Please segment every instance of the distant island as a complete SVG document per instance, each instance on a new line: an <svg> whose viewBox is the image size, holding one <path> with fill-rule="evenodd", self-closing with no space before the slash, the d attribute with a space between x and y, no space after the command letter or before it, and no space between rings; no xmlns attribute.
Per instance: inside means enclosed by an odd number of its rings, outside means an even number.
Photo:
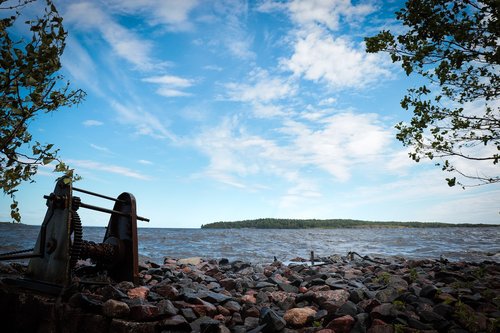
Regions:
<svg viewBox="0 0 500 333"><path fill-rule="evenodd" d="M500 225L484 224L456 224L436 222L399 222L395 221L383 222L346 219L291 219L269 218L262 218L258 219L227 222L225 221L215 222L201 225L201 229L239 229L243 228L264 229L299 229L322 228L326 229L343 228L432 228L455 227L499 227Z"/></svg>

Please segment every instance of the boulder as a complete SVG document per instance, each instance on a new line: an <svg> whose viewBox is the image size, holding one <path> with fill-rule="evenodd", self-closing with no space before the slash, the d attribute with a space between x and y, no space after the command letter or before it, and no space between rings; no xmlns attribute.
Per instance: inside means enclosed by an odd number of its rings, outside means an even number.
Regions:
<svg viewBox="0 0 500 333"><path fill-rule="evenodd" d="M287 324L297 327L301 327L313 320L317 310L310 308L293 308L286 311L283 318Z"/></svg>

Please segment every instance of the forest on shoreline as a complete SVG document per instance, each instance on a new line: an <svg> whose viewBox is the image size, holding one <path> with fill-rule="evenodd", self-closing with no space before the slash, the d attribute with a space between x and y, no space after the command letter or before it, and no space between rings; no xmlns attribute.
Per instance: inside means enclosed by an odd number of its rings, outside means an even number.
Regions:
<svg viewBox="0 0 500 333"><path fill-rule="evenodd" d="M417 222L379 221L370 221L347 219L291 219L269 218L262 218L258 219L237 221L223 221L210 223L201 225L201 229L239 229L243 228L266 229L308 229L313 228L324 229L347 228L434 228L457 227L499 227L500 225L484 224L474 224L468 223L460 224L456 224L437 222Z"/></svg>

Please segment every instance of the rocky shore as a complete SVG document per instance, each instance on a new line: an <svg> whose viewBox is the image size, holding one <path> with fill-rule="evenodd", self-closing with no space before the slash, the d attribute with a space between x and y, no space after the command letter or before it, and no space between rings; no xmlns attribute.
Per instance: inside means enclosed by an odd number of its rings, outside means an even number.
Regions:
<svg viewBox="0 0 500 333"><path fill-rule="evenodd" d="M313 265L297 257L293 263L274 262L267 265L254 265L239 261L231 262L226 259L206 260L199 258L178 259L166 258L163 264L147 262L140 265L140 283L136 285L130 282L106 283L104 276L92 275L86 265L81 266L75 283L60 296L54 297L16 289L0 281L0 325L8 332L134 332L138 333L181 332L308 332L335 333L470 332L500 332L500 264L493 262L470 263L441 260L406 260L402 258L371 258L351 255L320 258L321 264ZM22 274L24 267L18 264L0 264L0 273L4 276Z"/></svg>

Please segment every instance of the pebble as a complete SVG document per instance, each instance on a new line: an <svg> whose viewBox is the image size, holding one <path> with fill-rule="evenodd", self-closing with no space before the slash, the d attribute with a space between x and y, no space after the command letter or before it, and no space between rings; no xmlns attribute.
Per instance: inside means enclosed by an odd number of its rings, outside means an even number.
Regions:
<svg viewBox="0 0 500 333"><path fill-rule="evenodd" d="M433 332L500 332L500 264L490 261L479 263L452 262L441 260L408 260L404 258L364 258L356 259L336 255L319 260L320 265L310 266L303 259L289 265L274 261L268 265L255 265L239 261L231 262L227 259L207 260L198 257L184 259L166 258L162 265L149 262L141 263L140 282L136 286L129 281L106 285L80 284L67 299L67 308L71 316L94 319L86 322L87 331L98 332L132 331L137 333L170 331L235 332L263 332L384 333L424 331ZM18 271L3 265L2 272ZM3 309L0 301L0 311L8 312L8 304Z"/></svg>

